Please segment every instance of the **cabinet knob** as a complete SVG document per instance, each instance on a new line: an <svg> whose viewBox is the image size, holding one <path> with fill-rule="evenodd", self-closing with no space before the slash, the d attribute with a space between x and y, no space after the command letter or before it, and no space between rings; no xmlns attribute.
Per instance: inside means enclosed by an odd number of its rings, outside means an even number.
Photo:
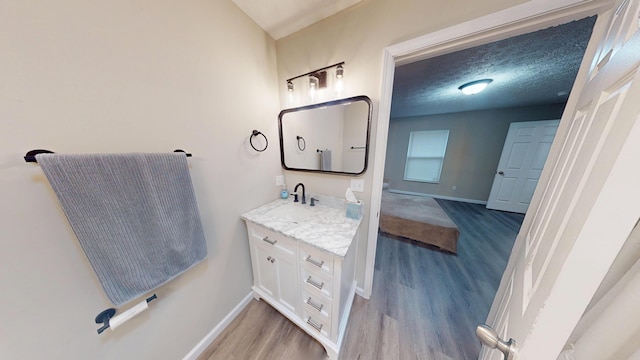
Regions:
<svg viewBox="0 0 640 360"><path fill-rule="evenodd" d="M276 259L274 258L273 257L270 261L272 262L270 263L274 263Z"/></svg>

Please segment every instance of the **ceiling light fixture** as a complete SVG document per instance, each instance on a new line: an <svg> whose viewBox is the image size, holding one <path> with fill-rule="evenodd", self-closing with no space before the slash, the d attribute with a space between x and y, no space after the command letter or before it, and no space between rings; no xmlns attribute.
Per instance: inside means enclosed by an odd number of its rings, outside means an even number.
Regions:
<svg viewBox="0 0 640 360"><path fill-rule="evenodd" d="M471 95L476 94L484 90L493 80L491 79L483 79L481 80L473 81L462 85L457 89L461 90L465 95Z"/></svg>

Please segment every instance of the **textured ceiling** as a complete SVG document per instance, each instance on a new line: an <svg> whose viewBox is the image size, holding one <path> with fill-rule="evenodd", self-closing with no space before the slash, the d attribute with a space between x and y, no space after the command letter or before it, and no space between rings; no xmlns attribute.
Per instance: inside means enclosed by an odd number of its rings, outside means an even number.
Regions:
<svg viewBox="0 0 640 360"><path fill-rule="evenodd" d="M449 113L487 109L566 102L584 54L596 17L592 17L460 51L396 67L394 83L391 114L393 118ZM481 93L474 95L464 95L457 89L461 84L490 77L494 81Z"/></svg>

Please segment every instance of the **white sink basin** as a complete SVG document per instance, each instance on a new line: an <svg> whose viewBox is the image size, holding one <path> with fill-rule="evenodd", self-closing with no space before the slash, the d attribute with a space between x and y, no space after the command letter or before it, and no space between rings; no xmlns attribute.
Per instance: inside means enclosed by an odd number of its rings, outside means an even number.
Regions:
<svg viewBox="0 0 640 360"><path fill-rule="evenodd" d="M278 218L284 221L297 222L303 221L309 218L314 213L309 209L304 206L306 205L301 205L285 204L277 207L267 212L265 215Z"/></svg>

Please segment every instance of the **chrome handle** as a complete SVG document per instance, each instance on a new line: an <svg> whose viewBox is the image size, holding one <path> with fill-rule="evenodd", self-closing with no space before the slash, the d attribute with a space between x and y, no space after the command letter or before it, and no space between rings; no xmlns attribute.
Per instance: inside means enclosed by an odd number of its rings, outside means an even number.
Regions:
<svg viewBox="0 0 640 360"><path fill-rule="evenodd" d="M277 240L270 240L268 236L267 236L262 239L262 240L272 245L275 245L277 242Z"/></svg>
<svg viewBox="0 0 640 360"><path fill-rule="evenodd" d="M320 268L324 265L324 261L321 261L319 262L311 258L311 255L308 255L306 259L304 260Z"/></svg>
<svg viewBox="0 0 640 360"><path fill-rule="evenodd" d="M515 340L511 339L507 342L506 342L500 338L495 330L488 326L484 324L479 324L476 329L476 334L479 339L483 344L492 349L497 349L502 352L504 356L504 360L512 360L515 358L516 350L516 344Z"/></svg>
<svg viewBox="0 0 640 360"><path fill-rule="evenodd" d="M309 297L306 302L309 305L315 309L320 312L322 311L324 305L322 304L319 305L313 302L311 298L312 297Z"/></svg>
<svg viewBox="0 0 640 360"><path fill-rule="evenodd" d="M314 328L318 331L320 332L323 326L323 324L318 324L311 319L311 317L308 317L307 322L306 320L307 324L308 324Z"/></svg>
<svg viewBox="0 0 640 360"><path fill-rule="evenodd" d="M306 282L315 287L319 289L319 290L323 290L322 289L325 283L324 282L320 283L315 282L311 277L312 276L309 276L306 281Z"/></svg>
<svg viewBox="0 0 640 360"><path fill-rule="evenodd" d="M498 174L503 176L504 174L504 172L503 171L499 171Z"/></svg>

